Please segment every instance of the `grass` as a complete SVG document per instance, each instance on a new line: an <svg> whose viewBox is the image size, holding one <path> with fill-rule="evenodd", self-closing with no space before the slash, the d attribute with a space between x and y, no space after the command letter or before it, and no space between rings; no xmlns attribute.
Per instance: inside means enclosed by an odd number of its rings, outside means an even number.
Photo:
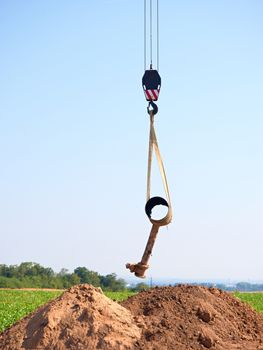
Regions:
<svg viewBox="0 0 263 350"><path fill-rule="evenodd" d="M0 333L22 318L35 310L40 306L57 297L63 292L61 291L55 291L35 290L31 291L25 290L0 290ZM126 299L130 296L136 294L128 291L123 292L105 292L105 295L113 300L117 301L121 301Z"/></svg>
<svg viewBox="0 0 263 350"><path fill-rule="evenodd" d="M125 300L129 297L136 294L136 293L128 291L124 291L122 292L104 292L105 295L109 298L115 301L121 301Z"/></svg>
<svg viewBox="0 0 263 350"><path fill-rule="evenodd" d="M241 300L249 304L257 311L261 313L263 313L263 293L259 292L246 293L244 292L235 292L234 295Z"/></svg>
<svg viewBox="0 0 263 350"><path fill-rule="evenodd" d="M9 327L18 320L29 314L40 306L46 303L50 300L60 295L62 293L59 291L46 291L36 290L32 291L20 290L0 290L0 332Z"/></svg>

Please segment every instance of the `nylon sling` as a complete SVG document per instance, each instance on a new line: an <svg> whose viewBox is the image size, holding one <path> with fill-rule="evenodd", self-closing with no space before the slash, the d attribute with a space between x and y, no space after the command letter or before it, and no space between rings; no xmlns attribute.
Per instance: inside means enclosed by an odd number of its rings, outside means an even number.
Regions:
<svg viewBox="0 0 263 350"><path fill-rule="evenodd" d="M158 226L163 226L167 225L171 222L172 218L172 210L168 184L164 167L161 155L159 148L157 139L154 126L154 116L153 111L150 111L150 128L149 143L148 158L147 181L147 190L146 201L148 202L151 198L151 171L152 163L153 149L154 149L159 169L161 175L164 188L166 196L168 207L168 211L165 217L159 220L155 220L149 217L150 221L154 224ZM160 198L162 197L157 197Z"/></svg>
<svg viewBox="0 0 263 350"><path fill-rule="evenodd" d="M152 251L160 226L164 226L169 224L172 219L172 210L169 191L168 184L163 163L160 152L155 131L154 124L154 112L149 110L150 118L150 128L149 143L148 158L147 181L147 190L145 211L152 225L150 233L142 258L140 262L136 264L126 264L126 268L130 269L131 272L134 272L136 277L145 278L144 272L149 268L148 262L152 253ZM152 165L153 149L155 153L158 164L159 170L161 174L163 184L166 196L167 201L161 197L151 197L151 171ZM162 218L158 220L151 218L151 214L152 210L156 205L163 205L167 206L168 210L166 215Z"/></svg>

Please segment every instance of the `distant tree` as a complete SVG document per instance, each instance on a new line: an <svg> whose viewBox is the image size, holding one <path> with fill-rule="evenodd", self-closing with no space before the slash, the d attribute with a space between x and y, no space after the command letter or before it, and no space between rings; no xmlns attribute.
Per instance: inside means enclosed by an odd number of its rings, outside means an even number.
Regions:
<svg viewBox="0 0 263 350"><path fill-rule="evenodd" d="M70 281L71 286L76 285L80 283L80 278L77 274L73 273L74 274L71 274L69 279Z"/></svg>
<svg viewBox="0 0 263 350"><path fill-rule="evenodd" d="M19 288L23 287L21 281L14 277L8 277L0 276L0 288Z"/></svg>
<svg viewBox="0 0 263 350"><path fill-rule="evenodd" d="M0 276L7 277L6 275L7 265L3 264L0 264Z"/></svg>
<svg viewBox="0 0 263 350"><path fill-rule="evenodd" d="M145 284L147 283L141 282L139 283L137 283L135 287L131 289L134 291L138 292L149 289L150 288L149 285Z"/></svg>
<svg viewBox="0 0 263 350"><path fill-rule="evenodd" d="M27 276L37 275L37 268L35 268L35 266L36 264L32 262L23 262L17 267L16 276L20 278Z"/></svg>
<svg viewBox="0 0 263 350"><path fill-rule="evenodd" d="M78 267L74 270L74 274L76 274L80 279L80 283L86 283L90 284L94 286L99 286L100 284L100 278L98 273L93 271L88 270L86 267Z"/></svg>
<svg viewBox="0 0 263 350"><path fill-rule="evenodd" d="M10 278L8 278L4 276L0 276L0 288L11 288L10 285Z"/></svg>
<svg viewBox="0 0 263 350"><path fill-rule="evenodd" d="M46 276L51 277L55 275L53 270L50 267L46 268L37 263L33 262L22 262L19 266L15 265L12 266L12 265L8 267L8 272L9 276L6 277L13 277L22 278L26 276Z"/></svg>
<svg viewBox="0 0 263 350"><path fill-rule="evenodd" d="M68 274L69 272L69 270L65 268L62 268L58 274L58 276L64 276Z"/></svg>
<svg viewBox="0 0 263 350"><path fill-rule="evenodd" d="M17 265L12 265L8 266L8 265L3 264L1 265L0 266L0 275L4 277L16 277Z"/></svg>
<svg viewBox="0 0 263 350"><path fill-rule="evenodd" d="M104 276L100 276L100 283L103 289L104 288L106 290L118 291L125 290L126 288L126 283L124 279L117 279L117 275L114 273Z"/></svg>

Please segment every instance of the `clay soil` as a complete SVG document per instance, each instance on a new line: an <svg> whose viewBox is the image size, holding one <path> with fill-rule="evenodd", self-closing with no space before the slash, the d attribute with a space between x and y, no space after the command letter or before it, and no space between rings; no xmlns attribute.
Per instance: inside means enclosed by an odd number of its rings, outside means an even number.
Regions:
<svg viewBox="0 0 263 350"><path fill-rule="evenodd" d="M107 298L100 290L89 285L79 285L65 291L63 295L52 301L17 323L0 335L0 350L32 349L37 350L64 350L68 349L85 350L99 349L105 350L203 350L207 349L216 350L263 350L263 317L248 306L235 298L231 294L212 288L184 285L173 287L154 288L148 291L142 292L119 304Z"/></svg>

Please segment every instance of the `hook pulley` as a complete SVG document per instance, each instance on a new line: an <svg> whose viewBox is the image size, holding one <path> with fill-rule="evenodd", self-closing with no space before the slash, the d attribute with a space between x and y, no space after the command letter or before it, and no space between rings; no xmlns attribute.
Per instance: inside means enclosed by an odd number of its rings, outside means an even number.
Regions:
<svg viewBox="0 0 263 350"><path fill-rule="evenodd" d="M159 96L161 85L161 78L157 70L151 69L147 70L146 70L143 76L142 80L142 84L145 95L147 101L157 101Z"/></svg>

